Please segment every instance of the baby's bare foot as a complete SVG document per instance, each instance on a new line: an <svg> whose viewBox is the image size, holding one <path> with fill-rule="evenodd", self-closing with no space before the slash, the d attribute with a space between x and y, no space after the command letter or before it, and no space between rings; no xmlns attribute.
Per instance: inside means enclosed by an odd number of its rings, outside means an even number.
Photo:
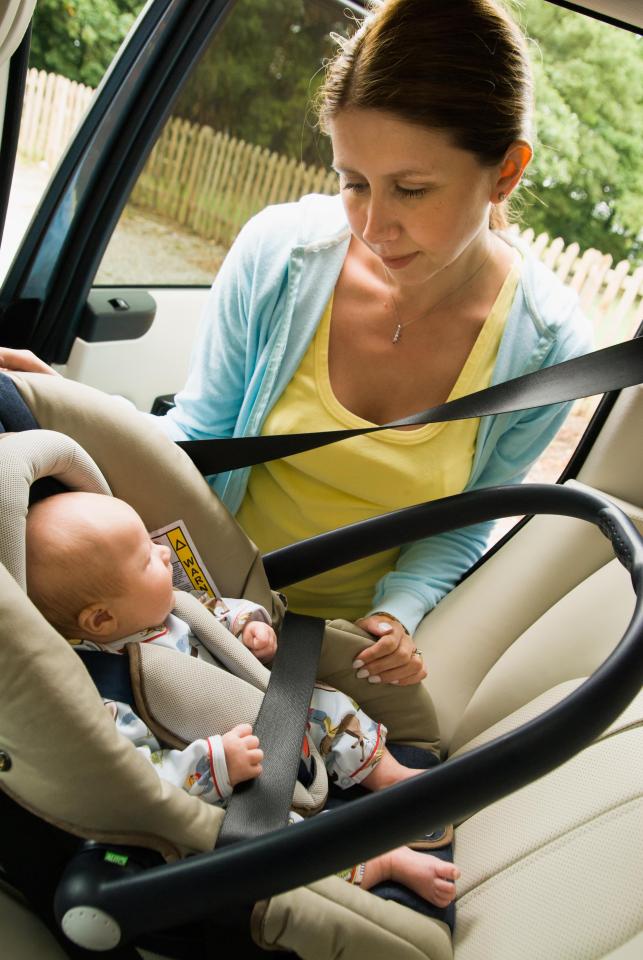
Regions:
<svg viewBox="0 0 643 960"><path fill-rule="evenodd" d="M455 897L455 880L459 878L461 872L452 863L446 862L435 856L418 852L406 847L402 847L367 861L362 887L368 889L380 882L387 880L393 880L409 888L429 902L439 907L446 907Z"/></svg>
<svg viewBox="0 0 643 960"><path fill-rule="evenodd" d="M459 878L460 872L455 865L432 855L421 853L402 846L391 853L391 861L392 879L410 888L426 900L440 907L446 907L455 897L456 893L454 881Z"/></svg>
<svg viewBox="0 0 643 960"><path fill-rule="evenodd" d="M381 790L400 782L426 772L426 770L410 768L399 763L386 748L382 756L370 774L360 782L362 786L371 791Z"/></svg>

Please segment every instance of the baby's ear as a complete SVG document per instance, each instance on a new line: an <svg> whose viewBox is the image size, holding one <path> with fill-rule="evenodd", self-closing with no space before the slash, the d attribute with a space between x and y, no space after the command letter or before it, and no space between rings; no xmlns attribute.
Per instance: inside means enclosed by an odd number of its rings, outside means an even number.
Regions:
<svg viewBox="0 0 643 960"><path fill-rule="evenodd" d="M79 614L77 619L78 625L82 632L92 638L108 637L114 632L117 626L116 618L106 605L99 602L95 602L85 607Z"/></svg>

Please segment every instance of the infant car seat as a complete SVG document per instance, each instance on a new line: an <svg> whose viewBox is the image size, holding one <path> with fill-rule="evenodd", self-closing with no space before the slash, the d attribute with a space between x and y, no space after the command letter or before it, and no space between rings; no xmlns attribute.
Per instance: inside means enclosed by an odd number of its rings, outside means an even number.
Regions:
<svg viewBox="0 0 643 960"><path fill-rule="evenodd" d="M58 838L72 835L151 849L171 863L167 866L137 864L130 874L115 858L103 863L101 875L77 897L78 868L72 863L71 879L58 899L58 913L85 911L88 929L103 924L106 946L122 934L140 943L140 933L179 925L197 917L220 916L239 903L255 902L251 922L254 942L266 948L291 950L301 957L448 958L453 956L448 927L396 903L383 901L325 874L408 840L421 829L430 829L452 818L468 823L468 815L568 758L612 722L639 689L641 673L641 601L618 649L593 677L539 717L508 736L516 718L507 719L496 743L481 746L463 734L476 726L470 719L461 731L446 708L450 746L461 733L460 756L414 780L272 836L212 853L223 813L164 783L115 731L82 664L62 638L42 620L10 573L0 568L2 617L1 726L5 761L0 776L3 795L55 827ZM181 451L153 432L137 413L90 389L52 377L16 374L14 381L40 426L72 437L97 463L113 493L130 502L151 530L181 516L224 594L248 596L271 609L272 595L257 552ZM535 496L534 511L568 512L597 522L615 545L640 594L643 569L640 540L620 512L606 500L591 494L544 488ZM462 499L453 497L445 520L436 504L404 512L397 525L399 541L412 539L404 520L413 527L413 536L424 535L423 522L463 525L462 508L471 521L495 514L524 512L529 493L519 488ZM418 730L402 708L396 738L428 742L435 731ZM336 683L337 660L323 654L319 674L339 687L351 683ZM351 556L350 532L341 530L334 542L342 563ZM377 550L393 542L387 527L378 541L378 523L367 526ZM118 914L120 930L111 912L120 910L123 882L131 905L127 915ZM479 743L496 735L492 725L477 732ZM464 719L473 699L459 693ZM363 684L349 692L365 701ZM166 896L167 879L175 886L173 899ZM83 467L69 464L71 481ZM13 549L22 542L22 531L17 529ZM365 706L377 716L377 702ZM497 958L493 952L468 955ZM190 896L178 896L186 883ZM365 642L356 636L355 651Z"/></svg>
<svg viewBox="0 0 643 960"><path fill-rule="evenodd" d="M30 432L5 438L2 459L5 489L9 474L15 480L5 501L6 523L13 536L3 558L19 584L24 584L24 518L28 485L37 475L54 473L69 487L108 492L110 488L130 501L151 529L179 516L195 534L199 551L223 592L249 596L278 613L280 599L271 593L253 547L234 524L182 452L162 437L153 435L138 415L95 392L81 388L79 397L73 386L36 377L34 386L45 391L55 415L53 422L42 408L37 411L40 422L64 425L68 434L76 432L95 455L103 454L109 485L80 446L48 431L36 431L36 449L27 455L33 444ZM145 844L169 859L213 847L222 818L222 810L191 803L181 816L188 829L175 832L156 826L165 814L172 819L183 803L183 793L149 778L149 769L138 771L138 758L120 744L111 744L109 757L103 756L95 724L105 737L112 738L101 717L86 724L80 717L87 710L95 714L95 690L88 691L89 702L81 695L88 679L84 676L72 709L75 734L69 737L63 729L56 732L57 747L48 764L40 758L27 765L33 780L25 779L25 769L12 748L12 766L2 785L50 822L74 833L113 843ZM391 737L425 749L437 745L435 718L428 693L419 686L409 694L389 685L383 690L355 682L351 653L363 648L366 636L347 623L341 642L341 665L333 654L333 627L329 628L320 661L320 676L353 690L359 686L362 702L375 699L377 712L386 714ZM72 682L80 683L78 660L52 629L40 621L39 628L14 626L9 616L3 623L23 652L11 661L16 669L35 660L43 666L44 685L69 690ZM18 729L26 712L31 718L29 726L34 743L39 736L37 711L15 700L11 711ZM59 786L53 804L47 796L49 775L58 779L64 767L66 784ZM163 652L144 646L144 668L154 681L155 655ZM33 684L24 693L43 704L46 695ZM55 728L44 716L42 739L49 744ZM122 771L121 792L110 790L121 778L109 769L116 763ZM81 753L92 761L81 770L72 758ZM196 702L192 687L189 706L199 715L204 705ZM348 885L331 879L331 887L337 887L343 901ZM90 435L97 439L104 425L108 435L97 445L88 442ZM206 731L183 730L183 740L192 739ZM129 808L140 808L131 822L121 814ZM23 484L22 498L17 498L16 476ZM250 658L255 674L267 671ZM387 700L399 702L398 709L386 710ZM53 386L63 394L49 397L48 387ZM4 745L11 741L10 729L5 725ZM21 645L27 636L36 646ZM152 804L154 817L142 809ZM375 899L359 890L359 898ZM141 790L129 791L135 781ZM140 794L150 791L145 802ZM167 716L159 719L167 727Z"/></svg>

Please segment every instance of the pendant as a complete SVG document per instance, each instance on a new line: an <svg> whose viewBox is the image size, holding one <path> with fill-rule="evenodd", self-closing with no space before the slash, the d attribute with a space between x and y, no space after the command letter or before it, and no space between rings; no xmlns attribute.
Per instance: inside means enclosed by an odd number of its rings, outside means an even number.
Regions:
<svg viewBox="0 0 643 960"><path fill-rule="evenodd" d="M394 344L398 343L401 338L402 326L399 322L392 338L392 343Z"/></svg>

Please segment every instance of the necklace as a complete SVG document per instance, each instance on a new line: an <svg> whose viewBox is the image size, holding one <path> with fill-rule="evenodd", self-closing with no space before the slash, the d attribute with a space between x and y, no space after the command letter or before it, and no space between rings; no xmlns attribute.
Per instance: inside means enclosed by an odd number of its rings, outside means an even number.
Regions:
<svg viewBox="0 0 643 960"><path fill-rule="evenodd" d="M473 281L486 265L491 255L491 251L489 251L483 261L476 269L463 283L449 291L448 293L431 306L427 312L404 323L401 322L397 303L392 291L390 293L397 321L395 330L392 337L392 343L396 345L400 341L403 329L421 319L425 319L429 316L441 305L445 302L457 292L459 292L466 286ZM390 280L390 275L384 266L385 276Z"/></svg>

